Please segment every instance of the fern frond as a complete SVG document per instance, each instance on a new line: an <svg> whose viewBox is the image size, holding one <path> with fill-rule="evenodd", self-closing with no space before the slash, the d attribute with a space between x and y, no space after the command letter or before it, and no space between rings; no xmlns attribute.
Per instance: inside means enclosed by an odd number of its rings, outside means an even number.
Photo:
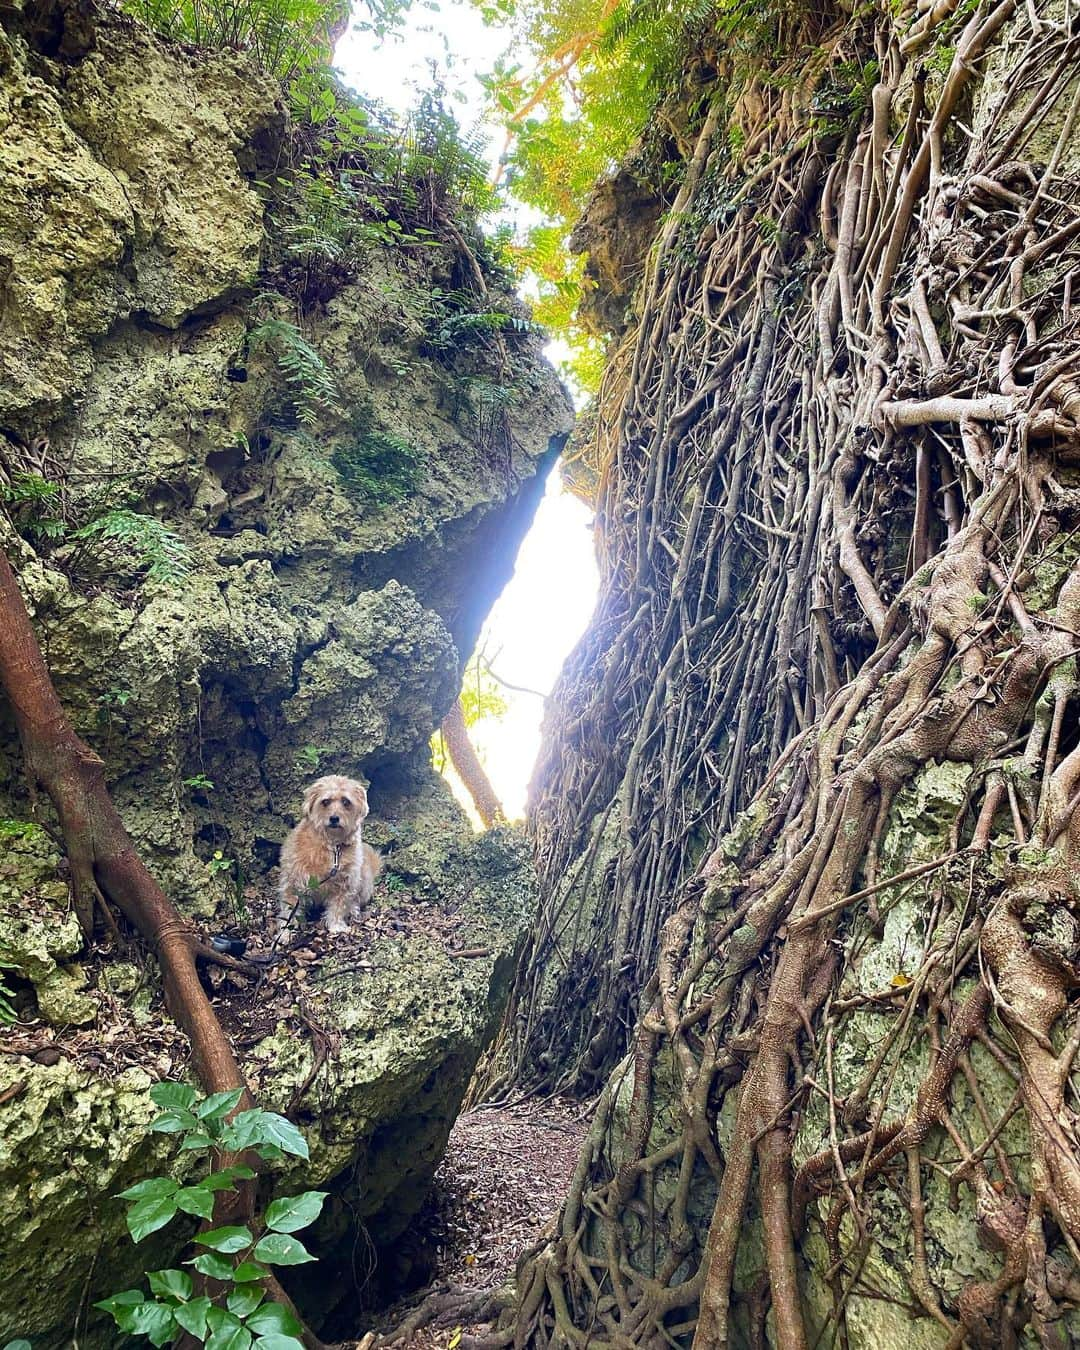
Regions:
<svg viewBox="0 0 1080 1350"><path fill-rule="evenodd" d="M442 320L430 335L428 342L431 347L438 350L450 349L478 337L494 333L545 336L543 328L532 320L498 310L451 314Z"/></svg>
<svg viewBox="0 0 1080 1350"><path fill-rule="evenodd" d="M191 565L190 550L176 533L155 517L124 508L115 508L98 516L72 534L73 539L105 541L115 546L119 565L143 574L149 580L171 585L176 584L189 573Z"/></svg>
<svg viewBox="0 0 1080 1350"><path fill-rule="evenodd" d="M303 336L296 325L286 320L270 319L257 326L248 336L251 348L272 347L279 367L290 389L295 416L302 426L309 428L315 425L321 412L341 414L340 394L335 378L318 352Z"/></svg>

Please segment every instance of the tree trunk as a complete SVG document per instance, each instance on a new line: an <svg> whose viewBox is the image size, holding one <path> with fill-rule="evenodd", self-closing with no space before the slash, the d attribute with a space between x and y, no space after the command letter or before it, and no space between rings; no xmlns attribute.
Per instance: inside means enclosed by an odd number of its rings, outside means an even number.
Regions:
<svg viewBox="0 0 1080 1350"><path fill-rule="evenodd" d="M452 765L469 792L482 822L488 828L505 819L501 804L470 739L459 698L455 702L441 724L441 730Z"/></svg>

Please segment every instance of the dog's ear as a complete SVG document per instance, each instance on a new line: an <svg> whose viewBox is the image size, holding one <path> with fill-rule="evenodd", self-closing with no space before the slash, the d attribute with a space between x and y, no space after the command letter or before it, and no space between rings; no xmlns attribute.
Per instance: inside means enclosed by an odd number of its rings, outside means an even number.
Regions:
<svg viewBox="0 0 1080 1350"><path fill-rule="evenodd" d="M366 817L369 813L369 803L366 789L363 784L358 783L357 786L359 790L357 794L358 800L359 812L358 813L361 819Z"/></svg>
<svg viewBox="0 0 1080 1350"><path fill-rule="evenodd" d="M305 819L310 817L314 808L316 801L322 790L321 780L312 784L305 793L302 806L302 815Z"/></svg>

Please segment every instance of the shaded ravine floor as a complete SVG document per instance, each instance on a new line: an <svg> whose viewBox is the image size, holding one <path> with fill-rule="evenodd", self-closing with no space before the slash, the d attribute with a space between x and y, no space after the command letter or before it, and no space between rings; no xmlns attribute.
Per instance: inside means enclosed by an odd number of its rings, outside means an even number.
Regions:
<svg viewBox="0 0 1080 1350"><path fill-rule="evenodd" d="M556 1098L542 1101L530 1100L509 1106L479 1108L458 1118L428 1200L413 1229L423 1235L436 1264L429 1286L388 1310L380 1319L379 1331L390 1336L427 1295L448 1289L480 1291L508 1283L521 1255L536 1244L545 1225L557 1214L573 1173L587 1128L586 1109L581 1103ZM407 1350L445 1350L476 1327L458 1317L449 1325L430 1324L394 1342Z"/></svg>

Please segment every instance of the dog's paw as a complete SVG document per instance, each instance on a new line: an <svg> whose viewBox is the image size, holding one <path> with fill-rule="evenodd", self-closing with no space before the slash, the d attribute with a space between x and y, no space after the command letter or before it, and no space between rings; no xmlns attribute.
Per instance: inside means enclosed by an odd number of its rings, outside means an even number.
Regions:
<svg viewBox="0 0 1080 1350"><path fill-rule="evenodd" d="M323 925L324 929L329 933L338 934L347 932L349 925L344 919L336 916L332 918L328 917L324 918Z"/></svg>

